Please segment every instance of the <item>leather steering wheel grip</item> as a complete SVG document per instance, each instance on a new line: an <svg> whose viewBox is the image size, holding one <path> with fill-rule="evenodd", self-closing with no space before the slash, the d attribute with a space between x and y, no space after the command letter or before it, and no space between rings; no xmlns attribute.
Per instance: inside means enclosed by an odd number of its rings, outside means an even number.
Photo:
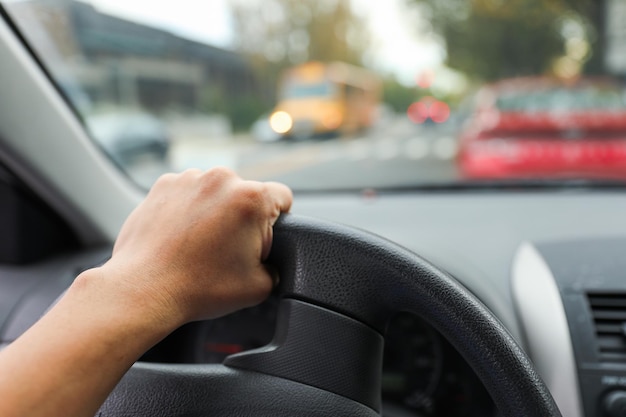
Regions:
<svg viewBox="0 0 626 417"><path fill-rule="evenodd" d="M511 417L559 417L560 413L551 395L527 356L500 322L486 307L453 278L413 253L380 237L348 227L293 215L283 215L275 225L273 247L269 260L279 271L281 278L279 293L282 298L275 338L269 346L228 357L222 365L177 365L137 364L126 375L100 411L101 416L259 416L326 416L337 415L372 416L380 413L380 376L384 329L390 317L399 312L413 312L438 330L459 352L473 368L492 397L501 415Z"/></svg>

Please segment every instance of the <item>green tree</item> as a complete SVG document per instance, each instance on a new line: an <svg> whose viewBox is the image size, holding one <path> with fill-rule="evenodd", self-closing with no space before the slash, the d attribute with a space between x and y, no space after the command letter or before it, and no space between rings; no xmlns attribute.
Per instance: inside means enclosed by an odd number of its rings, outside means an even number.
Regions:
<svg viewBox="0 0 626 417"><path fill-rule="evenodd" d="M606 14L607 0L566 0L571 9L584 19L587 24L588 35L593 43L593 50L585 67L586 72L592 74L601 74L605 72L605 54L607 38L606 29Z"/></svg>
<svg viewBox="0 0 626 417"><path fill-rule="evenodd" d="M405 112L410 105L411 104L418 99L419 94L416 88L407 87L401 84L394 78L388 78L384 80L383 89L383 101L389 105L395 112L400 113Z"/></svg>
<svg viewBox="0 0 626 417"><path fill-rule="evenodd" d="M233 96L227 93L224 88L218 85L211 85L207 84L200 92L200 109L208 113L216 113L228 116L235 131L244 131L250 128L251 125L271 107L272 104L263 99L262 95L251 91L243 95Z"/></svg>
<svg viewBox="0 0 626 417"><path fill-rule="evenodd" d="M596 40L597 48L601 48L601 41L597 40L601 29L587 16L595 16L598 11L591 0L408 0L414 4L418 3L424 15L429 15L435 30L446 40L448 58L448 65L473 77L484 80L492 80L505 77L537 74L549 71L555 59L564 55L566 38L563 32L564 25L568 22L577 22L584 31L587 39ZM596 60L603 55L596 50ZM594 61L596 72L601 65ZM587 68L593 68L590 62Z"/></svg>
<svg viewBox="0 0 626 417"><path fill-rule="evenodd" d="M282 70L290 66L312 60L325 62L340 61L360 65L363 52L367 46L367 36L366 27L361 18L354 14L350 6L350 0L229 0L234 18L234 30L237 50L249 59L262 85L268 86L264 93L263 101L273 101L279 76Z"/></svg>
<svg viewBox="0 0 626 417"><path fill-rule="evenodd" d="M240 51L253 56L260 56L265 60L287 66L310 60L318 60L326 62L337 60L356 64L360 64L362 52L366 46L367 32L361 19L352 12L349 0L266 0L260 1L238 0L229 0L233 11L237 46Z"/></svg>

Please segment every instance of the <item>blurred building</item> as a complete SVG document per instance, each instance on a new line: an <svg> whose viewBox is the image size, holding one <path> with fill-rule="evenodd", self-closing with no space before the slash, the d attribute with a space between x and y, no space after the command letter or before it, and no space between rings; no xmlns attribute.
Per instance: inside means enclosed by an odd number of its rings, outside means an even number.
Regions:
<svg viewBox="0 0 626 417"><path fill-rule="evenodd" d="M11 4L11 14L19 14L19 22L33 22L34 26L44 22L46 27L39 31L28 30L30 40L55 73L55 78L64 80L62 87L69 95L86 94L85 100L97 104L110 103L118 105L143 108L157 112L170 109L187 111L201 108L203 96L212 93L226 94L230 97L249 94L257 89L254 76L249 64L237 53L185 38L164 30L137 23L101 12L89 4L73 0L31 0ZM72 97L74 102L80 102L80 98Z"/></svg>

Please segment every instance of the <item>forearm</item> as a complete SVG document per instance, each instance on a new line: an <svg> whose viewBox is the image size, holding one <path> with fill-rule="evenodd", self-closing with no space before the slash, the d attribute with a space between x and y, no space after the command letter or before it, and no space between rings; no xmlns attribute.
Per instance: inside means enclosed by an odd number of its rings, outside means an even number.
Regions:
<svg viewBox="0 0 626 417"><path fill-rule="evenodd" d="M58 304L21 337L0 353L0 417L56 417L92 416L127 370L145 351L183 323L216 317L259 303L269 295L273 280L262 262L269 252L272 240L272 226L281 213L289 210L292 200L291 191L282 184L243 181L231 171L223 168L209 171L189 170L183 173L163 175L154 185L144 201L132 212L121 229L110 260L104 266L82 273Z"/></svg>
<svg viewBox="0 0 626 417"><path fill-rule="evenodd" d="M92 270L81 275L62 300L45 316L21 337L0 353L0 417L10 417L93 416L101 404L123 375L142 354L177 326L176 318L161 317L148 300L121 291L112 281L99 276L98 270Z"/></svg>

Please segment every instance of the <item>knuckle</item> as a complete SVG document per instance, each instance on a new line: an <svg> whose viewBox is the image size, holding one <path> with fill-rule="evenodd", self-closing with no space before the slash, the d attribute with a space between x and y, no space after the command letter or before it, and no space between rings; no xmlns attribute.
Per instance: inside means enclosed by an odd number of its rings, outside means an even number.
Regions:
<svg viewBox="0 0 626 417"><path fill-rule="evenodd" d="M159 176L159 177L154 183L152 187L152 189L156 189L160 188L165 187L171 184L176 180L177 176L177 174L173 173L166 173Z"/></svg>
<svg viewBox="0 0 626 417"><path fill-rule="evenodd" d="M177 176L177 174L173 173L169 172L171 173L166 173L162 175L158 178L157 182L170 182L174 180Z"/></svg>
<svg viewBox="0 0 626 417"><path fill-rule="evenodd" d="M237 174L231 169L223 166L218 166L212 168L206 172L206 178L226 180L227 179L236 178Z"/></svg>
<svg viewBox="0 0 626 417"><path fill-rule="evenodd" d="M236 200L236 204L241 214L247 217L256 217L263 216L266 210L265 208L266 204L265 203L266 197L261 187L256 184L246 183L241 185L233 196Z"/></svg>
<svg viewBox="0 0 626 417"><path fill-rule="evenodd" d="M216 167L204 172L199 175L199 184L200 192L202 195L206 194L211 195L221 188L225 187L230 182L234 181L237 177L234 171L225 167Z"/></svg>
<svg viewBox="0 0 626 417"><path fill-rule="evenodd" d="M181 177L190 178L194 178L199 176L203 173L202 172L200 169L194 168L189 168L185 170L180 174Z"/></svg>

